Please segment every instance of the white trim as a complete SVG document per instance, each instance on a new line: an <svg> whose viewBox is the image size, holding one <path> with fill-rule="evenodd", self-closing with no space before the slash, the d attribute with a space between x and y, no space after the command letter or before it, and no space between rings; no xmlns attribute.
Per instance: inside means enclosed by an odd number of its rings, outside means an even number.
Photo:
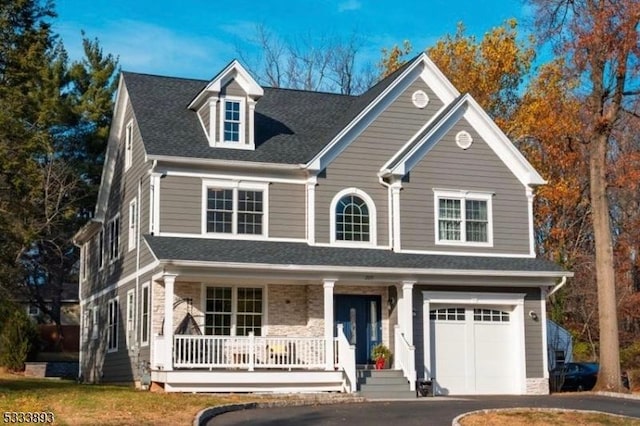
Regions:
<svg viewBox="0 0 640 426"><path fill-rule="evenodd" d="M98 237L97 245L98 255L98 270L101 271L104 269L105 261L105 235L104 224L97 233Z"/></svg>
<svg viewBox="0 0 640 426"><path fill-rule="evenodd" d="M434 236L436 245L456 246L467 247L493 247L493 223L492 204L493 192L470 191L462 190L450 190L433 188L434 200ZM487 205L487 242L479 242L467 241L466 234L466 200L477 201L485 201ZM460 240L441 240L439 229L439 199L460 200L460 234L461 232Z"/></svg>
<svg viewBox="0 0 640 426"><path fill-rule="evenodd" d="M220 283L211 283L203 282L202 287L201 311L204 317L202 330L203 334L207 334L204 326L206 323L206 316L213 313L206 310L207 292L207 288L231 288L231 314L230 335L233 336L237 336L238 297L238 288L249 289L262 289L262 309L260 313L261 319L261 324L260 328L262 336L266 336L266 313L268 310L268 304L266 298L268 292L267 289L267 284L254 284Z"/></svg>
<svg viewBox="0 0 640 426"><path fill-rule="evenodd" d="M128 219L128 251L131 251L136 248L137 244L137 237L138 235L137 231L138 225L138 220L139 210L136 196L129 202ZM135 211L135 215L136 216L132 215L132 211Z"/></svg>
<svg viewBox="0 0 640 426"><path fill-rule="evenodd" d="M396 252L400 252L402 247L401 242L401 206L400 197L402 186L401 180L397 180L396 182L392 183L390 187L392 202L391 208L392 212L391 219L392 217L392 232L393 250Z"/></svg>
<svg viewBox="0 0 640 426"><path fill-rule="evenodd" d="M134 345L135 341L135 305L136 301L135 294L135 289L129 289L126 294L126 312L125 326L126 336L125 334L126 344L127 348L131 349Z"/></svg>
<svg viewBox="0 0 640 426"><path fill-rule="evenodd" d="M247 99L248 113L248 118L247 116L249 126L248 135L247 145L255 149L255 109L256 101L252 98Z"/></svg>
<svg viewBox="0 0 640 426"><path fill-rule="evenodd" d="M230 168L234 167L245 168L249 168L255 170L270 170L293 171L299 171L303 169L304 165L298 164L270 163L264 163L247 161L243 161L220 159L211 159L199 158L181 157L165 155L147 155L147 160L154 160L160 162L164 162L178 164L183 164L197 166L218 166L222 168Z"/></svg>
<svg viewBox="0 0 640 426"><path fill-rule="evenodd" d="M529 246L530 254L535 257L535 247L534 224L534 218L533 209L534 195L533 191L531 187L527 186L526 189L527 202L528 224L528 228Z"/></svg>
<svg viewBox="0 0 640 426"><path fill-rule="evenodd" d="M153 173L150 177L150 187L149 194L150 192L149 225L149 232L152 236L160 233L160 196L161 186L160 184L161 180L159 174Z"/></svg>
<svg viewBox="0 0 640 426"><path fill-rule="evenodd" d="M256 98L263 96L264 91L239 62L235 60L230 63L211 81L207 85L190 103L188 108L193 109L205 98L208 93L219 93L226 84L233 79L238 83L249 96Z"/></svg>
<svg viewBox="0 0 640 426"><path fill-rule="evenodd" d="M124 130L124 156L125 160L124 171L128 171L132 165L133 155L133 120L131 119L127 124Z"/></svg>
<svg viewBox="0 0 640 426"><path fill-rule="evenodd" d="M159 263L156 259L156 261L146 266L138 271L137 273L135 272L112 284L105 288L100 291L80 300L80 305L85 305L94 301L94 300L103 296L130 282L130 281L135 280L137 276L141 276L151 271L159 265Z"/></svg>
<svg viewBox="0 0 640 426"><path fill-rule="evenodd" d="M246 113L246 98L237 96L227 95L220 97L220 106L219 123L220 123L218 139L214 144L214 146L219 147L233 148L248 149L248 148L253 149L252 145L247 144L245 134L245 122L247 118ZM224 125L226 121L226 102L239 104L239 121L238 119L239 130L238 141L226 140L225 141L224 132L225 134ZM233 120L229 121L233 123L237 123Z"/></svg>
<svg viewBox="0 0 640 426"><path fill-rule="evenodd" d="M120 308L118 298L118 296L116 296L107 300L107 310L106 327L107 353L113 353L118 351L119 335L119 330L120 326L119 322L120 316ZM113 337L112 341L113 341L115 346L109 347L109 341L110 337ZM115 313L111 311L115 308ZM115 333L115 336L112 336L112 333ZM113 318L113 325L111 322ZM112 318L112 314L115 315ZM115 306L114 308L111 306Z"/></svg>
<svg viewBox="0 0 640 426"><path fill-rule="evenodd" d="M316 197L317 176L312 176L307 179L306 188L306 219L307 229L306 238L309 244L314 245L316 236L315 223L316 217L315 213L316 205L315 201Z"/></svg>
<svg viewBox="0 0 640 426"><path fill-rule="evenodd" d="M121 257L120 242L121 244L121 230L120 213L118 212L107 222L108 254L108 258L109 264L113 264L116 261ZM117 250L117 255L114 256L114 249ZM112 224L117 221L117 226ZM112 237L112 232L116 233ZM113 226L113 232L111 227Z"/></svg>
<svg viewBox="0 0 640 426"><path fill-rule="evenodd" d="M520 277L543 278L555 278L567 276L573 276L573 272L557 271L508 271L494 270L438 269L434 268L430 269L354 266L311 265L289 264L271 264L227 262L191 261L177 260L172 260L164 263L177 267L213 267L223 269L285 271L291 272L302 271L325 273L333 273L346 272L372 274L397 274L425 276L443 275L493 277ZM550 281L549 286L555 285Z"/></svg>
<svg viewBox="0 0 640 426"><path fill-rule="evenodd" d="M536 256L528 253L526 254L502 253L482 252L468 252L448 251L420 250L402 249L398 252L409 254L421 254L440 255L461 256L484 257L495 257L518 258L535 258Z"/></svg>
<svg viewBox="0 0 640 426"><path fill-rule="evenodd" d="M346 188L338 192L333 198L330 204L330 208L329 212L330 218L330 241L332 245L346 246L350 247L377 246L377 215L375 203L371 197L364 191L354 187L350 188ZM370 241L345 241L336 239L336 207L338 202L344 197L350 195L356 195L361 198L366 204L369 211L369 231Z"/></svg>
<svg viewBox="0 0 640 426"><path fill-rule="evenodd" d="M152 304L153 300L151 296L151 287L150 282L145 282L141 288L140 313L140 337L141 347L149 346L151 336L152 328L151 316L152 312ZM146 325L144 319L144 300L145 302L144 293L145 289L147 289L147 310L148 308L147 316ZM145 341L143 337L144 335L143 330L147 327L147 337Z"/></svg>
<svg viewBox="0 0 640 426"><path fill-rule="evenodd" d="M514 175L524 186L531 185L540 185L546 182L531 165L477 103L470 94L466 94L458 100L451 110L425 135L415 145L411 150L403 155L401 160L391 169L383 168L381 173L403 176L411 170L441 139L460 119L465 118L472 127L503 162ZM414 144L417 133L406 146Z"/></svg>
<svg viewBox="0 0 640 426"><path fill-rule="evenodd" d="M269 233L269 184L264 182L227 180L202 179L202 216L201 231L202 235L210 235L222 237L223 239L231 236L235 239L248 239L255 240L268 239ZM216 232L207 232L207 218L208 196L207 192L209 188L219 188L232 190L233 194L232 233ZM262 234L240 234L237 232L238 222L237 218L238 214L238 190L257 191L262 191Z"/></svg>
<svg viewBox="0 0 640 426"><path fill-rule="evenodd" d="M477 292L423 291L423 350L425 373L433 377L431 365L431 342L430 319L430 304L452 304L472 306L479 305L486 305L513 306L510 325L516 333L517 352L515 354L515 363L518 367L514 373L516 384L516 394L526 394L526 359L524 313L524 300L526 293L499 293Z"/></svg>
<svg viewBox="0 0 640 426"><path fill-rule="evenodd" d="M249 182L272 183L301 184L300 185L306 184L310 178L285 178L264 176L255 176L236 174L225 174L221 173L199 172L179 171L171 170L159 170L156 172L167 176L188 177L192 177L213 180L236 181Z"/></svg>
<svg viewBox="0 0 640 426"><path fill-rule="evenodd" d="M196 238L201 239L228 240L243 240L262 241L285 242L305 243L307 240L303 238L266 237L266 236L254 234L242 234L220 233L210 233L202 234L166 232L154 234L160 237Z"/></svg>
<svg viewBox="0 0 640 426"><path fill-rule="evenodd" d="M86 282L88 278L89 262L89 248L90 242L88 241L81 245L81 251L80 255L81 259L80 266L81 271L80 272L80 276L81 282Z"/></svg>

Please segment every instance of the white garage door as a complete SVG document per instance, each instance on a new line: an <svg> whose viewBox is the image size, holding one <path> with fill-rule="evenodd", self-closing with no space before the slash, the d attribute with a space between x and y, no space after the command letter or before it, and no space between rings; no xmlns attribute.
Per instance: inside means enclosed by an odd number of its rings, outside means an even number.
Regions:
<svg viewBox="0 0 640 426"><path fill-rule="evenodd" d="M517 341L509 307L451 306L431 305L430 314L431 365L432 375L436 380L436 391L444 395L497 394L510 394L517 393L516 367Z"/></svg>

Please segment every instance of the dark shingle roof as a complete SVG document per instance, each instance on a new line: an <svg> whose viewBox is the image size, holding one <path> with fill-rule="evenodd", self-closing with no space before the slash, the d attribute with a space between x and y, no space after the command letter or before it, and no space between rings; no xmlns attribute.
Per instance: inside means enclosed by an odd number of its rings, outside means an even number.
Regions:
<svg viewBox="0 0 640 426"><path fill-rule="evenodd" d="M555 273L559 276L564 275L562 268L551 262L542 259L528 258L486 257L449 255L432 255L397 253L389 250L310 246L305 243L192 238L147 236L145 239L158 260L162 260L239 263L273 265L288 265L389 268L408 269L420 269L521 272L548 272Z"/></svg>
<svg viewBox="0 0 640 426"><path fill-rule="evenodd" d="M208 81L156 76L124 72L124 80L143 140L147 154L156 155L288 164L300 164L308 162L369 104L379 95L412 63L415 58L360 96L351 96L327 93L273 88L264 88L264 96L256 103L255 114L256 149L252 151L210 147L195 112L186 108L191 100L207 85Z"/></svg>

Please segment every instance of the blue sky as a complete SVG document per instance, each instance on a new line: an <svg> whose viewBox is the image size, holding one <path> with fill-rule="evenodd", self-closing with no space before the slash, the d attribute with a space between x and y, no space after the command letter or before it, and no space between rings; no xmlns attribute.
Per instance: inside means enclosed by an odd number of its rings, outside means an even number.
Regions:
<svg viewBox="0 0 640 426"><path fill-rule="evenodd" d="M54 22L54 31L60 35L72 59L81 58L81 29L90 37L99 39L104 51L118 56L123 70L173 76L209 79L242 51L250 59L260 52L252 41L257 24L261 24L285 41L294 42L300 37L319 38L325 36L346 38L356 31L362 43L359 55L360 62L376 64L380 58L380 49L410 40L416 52L422 50L447 33L454 33L458 22L463 22L469 33L480 37L490 29L503 23L506 19L513 18L524 24L527 9L520 0L476 0L472 1L426 0L399 1L375 0L240 0L229 2L214 0L92 0L57 0L56 9L58 17Z"/></svg>

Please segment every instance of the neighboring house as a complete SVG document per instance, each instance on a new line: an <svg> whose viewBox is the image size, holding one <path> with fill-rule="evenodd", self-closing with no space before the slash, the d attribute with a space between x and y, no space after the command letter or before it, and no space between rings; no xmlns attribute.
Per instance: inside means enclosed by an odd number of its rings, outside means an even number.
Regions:
<svg viewBox="0 0 640 426"><path fill-rule="evenodd" d="M556 366L573 361L573 339L571 333L552 320L548 319L547 322L547 339L548 361L548 367L551 372Z"/></svg>
<svg viewBox="0 0 640 426"><path fill-rule="evenodd" d="M209 81L162 77L124 72L121 77L95 216L75 237L82 254L80 288L83 323L81 373L85 380L129 382L142 378L145 364L151 368L150 378L168 391L208 391L305 390L356 391L356 368L370 364L371 347L383 342L393 350L393 367L405 377L408 389L414 389L416 378L434 379L436 392L443 394L548 394L545 294L573 274L535 256L533 229L533 189L545 182L469 94L460 94L423 53L360 96L261 87L236 60Z"/></svg>

